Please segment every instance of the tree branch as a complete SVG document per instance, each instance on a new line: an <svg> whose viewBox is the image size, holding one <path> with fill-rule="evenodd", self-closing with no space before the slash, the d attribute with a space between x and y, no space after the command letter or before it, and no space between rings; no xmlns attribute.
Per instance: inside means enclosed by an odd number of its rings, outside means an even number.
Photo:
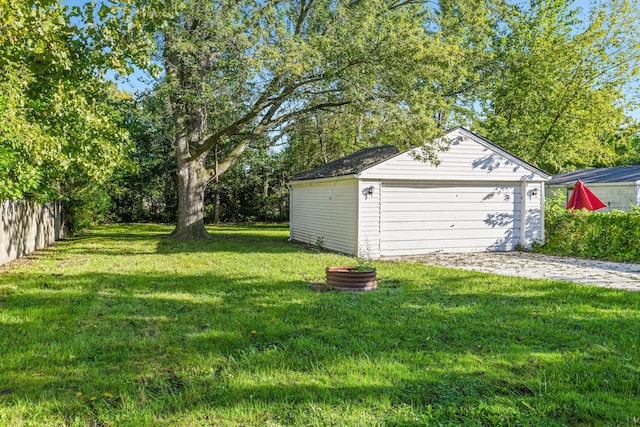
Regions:
<svg viewBox="0 0 640 427"><path fill-rule="evenodd" d="M270 120L277 111L281 104L272 106L260 122L241 142L236 145L223 162L218 164L217 169L208 169L207 172L209 176L209 180L226 172L239 158L248 146L267 130L275 121Z"/></svg>
<svg viewBox="0 0 640 427"><path fill-rule="evenodd" d="M270 122L270 126L277 123L281 123L293 117L303 115L307 113L312 112L316 110L332 108L338 107L351 104L355 101L352 100L344 100L346 101L334 102L327 102L318 104L299 110L288 113L281 116L275 119Z"/></svg>
<svg viewBox="0 0 640 427"><path fill-rule="evenodd" d="M230 136L238 132L245 125L257 117L261 111L268 107L272 110L275 105L276 109L271 113L271 117L287 98L299 88L305 85L321 81L327 76L319 75L314 75L284 88L276 97L270 98L271 91L280 84L280 78L276 78L266 87L271 89L265 89L253 106L251 110L243 117L215 133L204 138L204 142L193 155L194 158L203 154L209 150L224 136ZM268 112L264 117L270 117Z"/></svg>
<svg viewBox="0 0 640 427"><path fill-rule="evenodd" d="M296 25L294 34L300 34L302 30L302 27L310 9L311 9L311 5L313 2L313 0L307 0L309 1L301 0L300 12Z"/></svg>

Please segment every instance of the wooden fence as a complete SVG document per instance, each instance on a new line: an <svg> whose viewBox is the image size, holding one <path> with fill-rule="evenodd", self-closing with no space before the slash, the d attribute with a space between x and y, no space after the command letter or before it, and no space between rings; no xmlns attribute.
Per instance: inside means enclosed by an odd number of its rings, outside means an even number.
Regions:
<svg viewBox="0 0 640 427"><path fill-rule="evenodd" d="M23 200L6 200L0 202L0 265L21 257L35 251L43 248L63 237L63 223L61 206L59 202L45 203Z"/></svg>

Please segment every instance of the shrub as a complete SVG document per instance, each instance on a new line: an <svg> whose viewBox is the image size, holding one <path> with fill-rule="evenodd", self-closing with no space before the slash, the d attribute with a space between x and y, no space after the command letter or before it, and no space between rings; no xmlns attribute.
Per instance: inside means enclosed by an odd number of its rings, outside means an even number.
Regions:
<svg viewBox="0 0 640 427"><path fill-rule="evenodd" d="M106 190L103 186L95 185L87 185L76 190L76 193L66 199L63 203L66 220L67 232L71 235L76 235L80 234L89 227L105 220L105 213L109 207L110 199Z"/></svg>
<svg viewBox="0 0 640 427"><path fill-rule="evenodd" d="M630 212L615 211L611 212L591 212L584 210L577 211L564 209L558 198L554 196L548 201L545 213L545 245L534 247L534 251L557 255L562 255L618 261L640 261L640 208L636 208Z"/></svg>

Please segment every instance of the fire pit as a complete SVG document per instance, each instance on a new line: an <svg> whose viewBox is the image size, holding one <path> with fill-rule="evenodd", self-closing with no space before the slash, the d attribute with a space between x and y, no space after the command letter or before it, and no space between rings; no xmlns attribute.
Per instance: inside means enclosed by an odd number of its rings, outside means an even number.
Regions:
<svg viewBox="0 0 640 427"><path fill-rule="evenodd" d="M377 288L376 272L375 268L355 266L330 266L326 268L326 283L328 287L338 291L366 291L373 290Z"/></svg>

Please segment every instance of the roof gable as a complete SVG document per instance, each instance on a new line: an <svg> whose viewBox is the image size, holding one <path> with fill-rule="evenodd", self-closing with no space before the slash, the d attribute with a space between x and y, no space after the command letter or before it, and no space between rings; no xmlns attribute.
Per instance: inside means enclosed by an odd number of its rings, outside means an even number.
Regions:
<svg viewBox="0 0 640 427"><path fill-rule="evenodd" d="M446 133L442 140L446 146L445 150L436 153L440 164L436 165L418 160L411 150L365 170L358 176L368 179L436 180L466 181L546 181L550 176L543 171L481 137L464 128L460 127Z"/></svg>
<svg viewBox="0 0 640 427"><path fill-rule="evenodd" d="M576 181L579 180L587 184L592 183L607 183L634 182L640 181L640 165L635 165L631 166L625 166L609 168L604 168L582 169L558 174L553 176L551 180L546 184L550 185L556 185L575 184Z"/></svg>
<svg viewBox="0 0 640 427"><path fill-rule="evenodd" d="M477 142L482 144L500 154L531 170L548 179L552 176L551 175L534 165L524 160L512 153L504 149L485 138L463 127L458 127L448 132L447 135L455 133L463 134L474 138Z"/></svg>
<svg viewBox="0 0 640 427"><path fill-rule="evenodd" d="M549 179L549 175L532 165L483 138L464 128L460 127L450 131L442 138L446 143L448 150L436 153L441 164L435 165L416 159L415 149L402 153L394 146L390 145L365 149L293 177L292 181L339 177L349 175L356 175L361 178L379 179L438 180L487 180L491 181L536 180L541 181Z"/></svg>

